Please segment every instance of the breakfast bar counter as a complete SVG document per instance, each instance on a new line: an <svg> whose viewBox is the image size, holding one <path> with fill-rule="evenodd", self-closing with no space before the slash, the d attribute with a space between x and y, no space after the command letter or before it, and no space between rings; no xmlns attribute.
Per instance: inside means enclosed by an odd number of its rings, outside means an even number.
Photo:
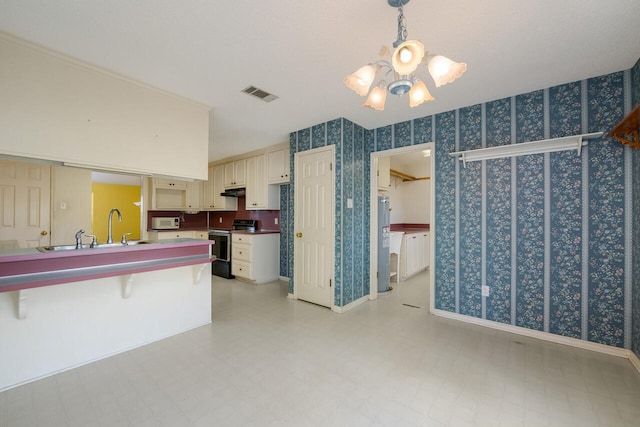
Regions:
<svg viewBox="0 0 640 427"><path fill-rule="evenodd" d="M203 265L214 260L209 253L210 242L197 239L171 239L154 241L132 242L128 245L117 245L112 247L41 251L35 248L29 249L11 249L0 252L0 292L4 292L85 280L106 277L128 275L148 271L194 265Z"/></svg>
<svg viewBox="0 0 640 427"><path fill-rule="evenodd" d="M0 253L0 340L3 348L0 375L0 391L172 336L211 323L211 249L209 240L189 239L170 239L159 241L137 241L125 246L117 244L77 249L73 246L44 249L3 249Z"/></svg>

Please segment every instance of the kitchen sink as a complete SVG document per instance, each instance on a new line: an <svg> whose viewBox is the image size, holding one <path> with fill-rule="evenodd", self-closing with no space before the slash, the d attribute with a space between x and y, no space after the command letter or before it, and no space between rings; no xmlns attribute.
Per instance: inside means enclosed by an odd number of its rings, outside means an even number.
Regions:
<svg viewBox="0 0 640 427"><path fill-rule="evenodd" d="M129 241L126 243L130 246L135 245L146 244L150 244L151 242L144 240L131 240L133 241Z"/></svg>
<svg viewBox="0 0 640 427"><path fill-rule="evenodd" d="M115 243L103 244L98 244L97 246L91 247L87 244L83 244L80 249L79 247L77 250L76 245L61 245L49 246L37 247L36 249L41 252L45 253L49 252L66 251L80 250L89 249L101 249L122 247L129 246L133 246L141 244L149 244L149 241L141 240L134 240L132 241L128 241L126 246L119 242Z"/></svg>
<svg viewBox="0 0 640 427"><path fill-rule="evenodd" d="M36 249L42 252L60 251L77 250L76 245L58 245L54 246L50 246L38 247ZM82 245L82 249L89 248L89 245Z"/></svg>

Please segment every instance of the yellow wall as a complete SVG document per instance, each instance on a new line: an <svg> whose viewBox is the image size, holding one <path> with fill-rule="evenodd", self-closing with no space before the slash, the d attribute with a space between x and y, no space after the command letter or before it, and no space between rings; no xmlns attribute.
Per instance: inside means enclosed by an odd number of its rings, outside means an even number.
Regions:
<svg viewBox="0 0 640 427"><path fill-rule="evenodd" d="M108 217L111 209L116 208L121 212L122 218L122 222L118 221L117 212L113 216L113 230L112 234L114 242L119 242L123 234L129 232L134 233L130 236L126 236L128 240L140 239L140 228L141 212L139 207L133 204L141 200L141 190L139 186L134 186L92 183L92 228L93 232L97 237L99 243L105 243L107 239L108 225Z"/></svg>

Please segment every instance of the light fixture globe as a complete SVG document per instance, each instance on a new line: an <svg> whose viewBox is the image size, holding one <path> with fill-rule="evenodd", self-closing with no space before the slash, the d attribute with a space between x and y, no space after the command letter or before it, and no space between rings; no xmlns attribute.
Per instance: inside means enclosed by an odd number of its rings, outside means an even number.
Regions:
<svg viewBox="0 0 640 427"><path fill-rule="evenodd" d="M409 75L415 71L420 63L421 63L425 53L424 50L424 45L420 42L416 40L410 40L402 43L397 47L392 56L392 65L394 70L400 75L404 76Z"/></svg>
<svg viewBox="0 0 640 427"><path fill-rule="evenodd" d="M366 107L379 111L384 111L384 106L386 99L387 91L383 87L377 86L371 90L371 92L364 103L361 106Z"/></svg>
<svg viewBox="0 0 640 427"><path fill-rule="evenodd" d="M466 63L457 63L441 55L435 55L430 61L428 65L428 70L436 85L438 87L454 81L461 76L466 71L467 67Z"/></svg>
<svg viewBox="0 0 640 427"><path fill-rule="evenodd" d="M375 77L375 71L374 67L370 64L364 66L359 69L354 73L350 75L345 77L343 81L346 86L361 96L366 96L373 81Z"/></svg>
<svg viewBox="0 0 640 427"><path fill-rule="evenodd" d="M420 105L425 102L430 102L435 100L428 90L424 82L418 80L411 89L409 93L410 107L416 107Z"/></svg>

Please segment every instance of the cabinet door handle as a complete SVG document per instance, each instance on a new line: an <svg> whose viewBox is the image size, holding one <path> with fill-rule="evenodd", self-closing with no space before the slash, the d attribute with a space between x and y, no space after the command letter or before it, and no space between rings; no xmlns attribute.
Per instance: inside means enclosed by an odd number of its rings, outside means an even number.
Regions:
<svg viewBox="0 0 640 427"><path fill-rule="evenodd" d="M296 233L296 237L300 238L304 236L303 235L301 232L297 232L299 233Z"/></svg>

